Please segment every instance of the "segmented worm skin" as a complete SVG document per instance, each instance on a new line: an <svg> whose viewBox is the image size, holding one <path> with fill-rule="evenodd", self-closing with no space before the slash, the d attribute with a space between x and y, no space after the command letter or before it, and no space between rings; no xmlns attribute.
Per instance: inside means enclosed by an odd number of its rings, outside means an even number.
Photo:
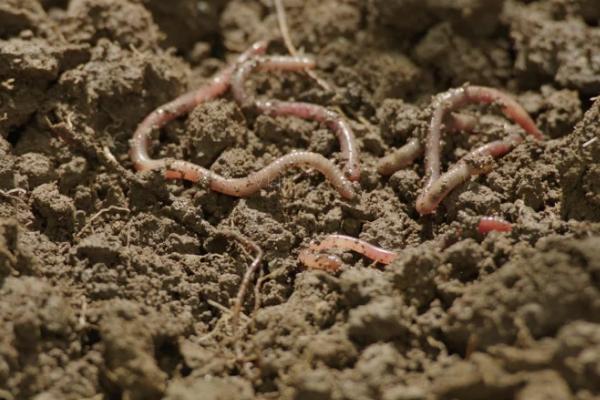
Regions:
<svg viewBox="0 0 600 400"><path fill-rule="evenodd" d="M299 256L299 260L307 267L311 269L319 269L334 272L340 269L342 265L341 259L337 256L323 253L323 251L334 249L347 250L352 250L374 261L384 264L389 264L398 257L397 253L380 248L362 240L348 236L342 235L334 234L329 235L319 242L313 242L306 248L300 251Z"/></svg>
<svg viewBox="0 0 600 400"><path fill-rule="evenodd" d="M151 132L156 129L160 129L169 122L189 112L201 103L215 98L226 92L230 85L231 76L237 64L242 63L255 56L265 53L268 45L267 41L259 41L239 56L235 63L227 67L212 78L208 84L196 90L191 91L156 109L147 116L138 126L130 142L130 155L135 167L139 171L164 168L167 160L161 159L153 159L149 156L148 148Z"/></svg>
<svg viewBox="0 0 600 400"><path fill-rule="evenodd" d="M231 78L237 64L242 64L250 58L265 52L267 47L267 42L258 42L240 56L235 64L226 68L214 77L209 84L195 91L189 92L159 108L153 111L138 127L131 141L131 157L137 171L166 168L165 177L169 179L182 179L190 181L203 183L212 190L236 197L244 197L249 196L268 185L283 174L288 169L294 167L307 166L317 170L325 176L344 198L351 199L355 194L350 181L344 175L332 162L319 154L307 152L293 152L278 159L264 168L251 174L245 178L226 178L193 163L181 160L163 159L152 159L148 153L148 142L151 131L160 128L173 119L190 111L199 104L223 94L230 86Z"/></svg>
<svg viewBox="0 0 600 400"><path fill-rule="evenodd" d="M253 106L258 112L273 116L293 116L314 121L325 124L329 129L335 133L339 140L342 156L346 161L344 172L350 181L358 181L360 177L360 170L359 153L353 131L347 122L338 114L319 105L301 102L296 102L273 100L266 101L257 99L245 91L245 82L250 73L256 69L267 70L300 71L310 68L314 68L315 64L312 59L305 57L274 56L255 57L239 65L232 76L232 92L237 102L243 106Z"/></svg>
<svg viewBox="0 0 600 400"><path fill-rule="evenodd" d="M409 140L406 144L387 155L379 159L376 167L379 174L386 176L392 175L393 173L410 165L424 153L424 147L420 140L414 138ZM448 130L454 132L472 132L478 122L478 118L469 115L456 113L450 113L445 124Z"/></svg>
<svg viewBox="0 0 600 400"><path fill-rule="evenodd" d="M499 232L512 232L512 224L498 217L487 216L489 217L482 217L478 225L478 232L481 234L487 234L494 231Z"/></svg>
<svg viewBox="0 0 600 400"><path fill-rule="evenodd" d="M317 153L301 151L296 151L280 157L259 171L254 172L243 178L226 178L207 169L187 161L175 160L168 163L166 175L167 179L183 179L193 182L201 182L212 190L228 195L238 197L247 197L267 186L284 174L286 170L295 167L307 166L321 172L343 198L351 199L356 195L351 183L337 167L328 159Z"/></svg>
<svg viewBox="0 0 600 400"><path fill-rule="evenodd" d="M412 164L416 159L422 155L423 151L423 147L418 139L412 138L405 145L395 150L391 153L381 158L377 164L377 171L382 175L391 175L400 169L404 168Z"/></svg>
<svg viewBox="0 0 600 400"><path fill-rule="evenodd" d="M433 213L443 199L454 189L461 184L467 181L470 177L489 172L493 165L493 159L501 157L509 152L524 140L519 135L513 135L506 139L491 142L473 150L460 160L453 166L430 185L423 192L417 199L416 207L418 212L423 215Z"/></svg>
<svg viewBox="0 0 600 400"><path fill-rule="evenodd" d="M417 210L421 215L433 212L443 197L450 191L445 188L457 186L453 182L458 182L467 173L465 163L459 166L464 172L453 171L454 176L445 174L446 182L439 182L441 170L441 133L442 123L445 113L471 103L480 103L489 104L497 102L501 104L503 113L517 123L530 135L539 140L543 139L543 135L536 126L534 122L524 109L510 96L495 89L481 86L465 86L460 88L452 89L439 95L434 102L434 111L430 123L425 148L425 168L427 179L423 191L417 200ZM500 140L496 146L501 149ZM514 138L506 142L514 143ZM433 200L441 195L440 200Z"/></svg>

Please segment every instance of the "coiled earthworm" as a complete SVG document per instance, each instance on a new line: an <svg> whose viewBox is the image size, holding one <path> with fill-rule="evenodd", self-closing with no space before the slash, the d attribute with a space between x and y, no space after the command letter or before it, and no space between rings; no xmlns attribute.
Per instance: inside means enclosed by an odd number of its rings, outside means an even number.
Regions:
<svg viewBox="0 0 600 400"><path fill-rule="evenodd" d="M489 217L482 217L478 224L477 229L480 234L486 234L493 231L502 232L512 232L512 224L498 217L487 216Z"/></svg>
<svg viewBox="0 0 600 400"><path fill-rule="evenodd" d="M326 236L323 240L317 242L313 242L306 248L301 250L299 254L299 261L311 269L319 269L334 272L340 269L343 263L339 257L335 255L322 253L323 251L332 249L351 250L356 252L376 262L384 264L388 264L398 257L397 253L380 248L362 240L348 236L336 234Z"/></svg>
<svg viewBox="0 0 600 400"><path fill-rule="evenodd" d="M229 88L232 74L236 65L266 51L267 42L258 42L240 56L235 64L226 68L214 77L209 84L197 90L189 92L158 108L148 115L138 127L131 141L131 157L137 171L166 168L165 177L169 179L182 179L206 184L212 190L233 196L241 197L248 196L265 187L284 173L289 168L305 165L317 170L325 176L344 198L350 199L354 197L354 190L351 184L341 171L329 160L318 154L307 152L296 152L283 156L264 168L251 174L245 178L225 178L207 169L187 161L167 159L152 159L148 153L148 146L149 136L153 129L157 129L179 116L188 112L200 103L214 98L222 94Z"/></svg>
<svg viewBox="0 0 600 400"><path fill-rule="evenodd" d="M189 112L201 103L215 98L225 93L229 88L232 74L237 64L244 62L252 57L262 54L267 50L268 42L259 40L237 58L235 63L225 68L212 78L209 83L195 90L186 93L153 111L139 124L130 142L130 156L136 169L142 171L164 168L166 164L164 159L152 159L148 153L148 146L151 132L156 129L160 129L169 122L184 114Z"/></svg>
<svg viewBox="0 0 600 400"><path fill-rule="evenodd" d="M347 122L337 113L319 105L309 103L272 100L259 100L245 91L245 82L250 73L256 69L267 70L302 71L315 66L314 61L306 57L274 56L267 57L254 57L238 65L232 77L231 83L233 96L241 106L254 107L258 112L273 116L293 116L304 119L312 120L324 124L337 135L342 156L346 161L344 172L350 181L358 181L360 177L360 170L359 153L353 131Z"/></svg>
<svg viewBox="0 0 600 400"><path fill-rule="evenodd" d="M491 142L473 150L460 160L425 189L417 199L416 207L418 212L422 215L432 213L446 196L451 191L459 185L467 181L471 176L475 176L483 173L487 173L493 166L493 159L498 158L506 154L524 140L518 135L513 135L506 139Z"/></svg>
<svg viewBox="0 0 600 400"><path fill-rule="evenodd" d="M468 176L481 173L476 164L481 162L468 162L470 157L474 160L486 154L496 158L511 150L515 144L521 142L513 137L506 141L497 141L481 147L468 155L464 162L457 163L456 168L444 174L443 182L440 177L441 161L441 133L442 123L445 113L470 103L476 102L487 104L497 102L501 104L503 113L511 118L533 137L539 140L543 139L543 135L529 115L512 97L493 88L467 85L460 88L452 89L437 96L434 102L434 110L430 122L425 148L425 168L427 179L423 190L417 201L416 208L421 215L433 212L441 200L455 187L466 180ZM508 147L506 151L501 150Z"/></svg>

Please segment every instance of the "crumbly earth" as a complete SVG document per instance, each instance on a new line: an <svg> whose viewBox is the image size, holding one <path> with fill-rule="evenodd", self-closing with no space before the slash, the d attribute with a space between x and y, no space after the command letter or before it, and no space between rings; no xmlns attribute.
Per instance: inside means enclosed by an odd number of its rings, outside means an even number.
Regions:
<svg viewBox="0 0 600 400"><path fill-rule="evenodd" d="M600 99L600 16L599 0L370 0L285 0L292 39L298 48L317 57L317 74L332 86L327 91L302 74L254 74L251 85L262 96L309 101L343 111L359 139L363 169L358 200L345 201L314 171L294 171L248 199L234 199L188 183L164 180L159 173L134 174L128 154L129 140L138 123L154 108L201 84L255 40L274 37L271 53L285 53L271 1L257 0L1 0L0 13L0 399L293 399L297 400L562 399L600 399ZM375 172L376 159L426 130L431 95L466 82L496 86L516 95L548 137L542 144L529 140L497 162L495 170L455 189L433 216L419 217L413 206L424 176L421 162L384 179ZM153 135L152 154L188 159L227 176L241 176L294 149L309 149L340 160L336 138L322 125L293 118L257 116L240 109L228 96L200 106ZM345 268L336 274L304 270L297 260L298 250L328 233L345 233L399 252L399 259L382 269L357 255L344 253ZM476 146L521 130L501 115L496 107L472 107L464 111L478 118L475 134L448 134L444 140L444 169ZM236 229L264 249L260 283L245 299L240 326L235 330L228 312L252 256L219 230ZM510 234L478 235L475 224L482 215L499 215L515 224Z"/></svg>

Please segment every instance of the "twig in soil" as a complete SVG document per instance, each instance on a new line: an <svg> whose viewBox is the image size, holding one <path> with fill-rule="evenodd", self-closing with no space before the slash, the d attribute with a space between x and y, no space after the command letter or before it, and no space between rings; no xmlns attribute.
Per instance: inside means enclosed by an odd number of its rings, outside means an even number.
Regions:
<svg viewBox="0 0 600 400"><path fill-rule="evenodd" d="M232 313L232 323L234 330L236 330L241 312L242 305L251 280L255 276L257 271L260 267L262 261L263 253L262 249L254 242L246 237L235 231L227 230L222 233L227 236L231 237L238 241L246 250L253 251L255 255L251 264L247 269L244 275L233 306L231 311Z"/></svg>
<svg viewBox="0 0 600 400"><path fill-rule="evenodd" d="M20 198L18 194L23 195L27 194L27 190L20 188L15 188L5 191L0 189L0 195L10 201L12 200L16 200L18 202L27 206L28 205L26 201Z"/></svg>
<svg viewBox="0 0 600 400"><path fill-rule="evenodd" d="M48 116L44 116L45 121L52 133L57 137L70 146L76 148L93 157L105 166L118 173L118 176L130 181L134 179L134 175L128 170L121 166L106 145L102 148L89 140L82 135L77 135L73 132L74 128L71 118L71 114L67 114L66 121L55 123L51 122Z"/></svg>
<svg viewBox="0 0 600 400"><path fill-rule="evenodd" d="M317 269L332 272L338 271L342 265L341 259L335 255L322 253L324 251L334 249L352 250L376 262L383 264L389 264L398 257L397 253L387 250L381 248L359 239L343 235L334 234L326 237L322 241L312 243L306 248L300 251L299 256L299 260L306 266L311 269Z"/></svg>
<svg viewBox="0 0 600 400"><path fill-rule="evenodd" d="M298 52L293 43L290 36L285 9L283 5L282 0L274 0L277 16L278 22L282 37L284 41L285 45L289 52L293 56L297 56Z"/></svg>
<svg viewBox="0 0 600 400"><path fill-rule="evenodd" d="M543 135L526 111L510 96L498 90L488 87L467 85L460 88L450 90L437 96L433 104L434 110L430 121L429 130L425 146L425 160L426 182L423 190L417 200L416 207L418 212L422 215L434 212L438 205L449 192L459 184L467 180L470 176L480 174L492 167L483 165L483 158L496 158L506 154L523 140L519 137L512 137L503 141L496 141L475 150L460 161L441 177L441 132L444 116L447 112L458 108L470 103L481 103L485 104L500 103L503 113L518 124L529 134L538 140L543 140Z"/></svg>
<svg viewBox="0 0 600 400"><path fill-rule="evenodd" d="M86 230L87 229L91 227L92 223L102 215L109 212L123 212L130 213L130 210L128 208L117 206L109 206L109 207L102 209L93 215L76 235L76 237L80 237Z"/></svg>
<svg viewBox="0 0 600 400"><path fill-rule="evenodd" d="M298 51L295 47L291 39L289 31L285 9L283 5L282 0L274 0L279 28L285 45L288 51L293 57L297 57L300 55ZM305 69L306 74L318 84L326 91L330 91L331 89L330 85L319 77L316 72L310 69Z"/></svg>
<svg viewBox="0 0 600 400"><path fill-rule="evenodd" d="M85 327L87 323L86 319L87 307L88 306L87 301L87 299L84 295L83 298L81 306L81 313L78 320L78 327L80 330L84 328L86 328Z"/></svg>
<svg viewBox="0 0 600 400"><path fill-rule="evenodd" d="M0 190L0 194L4 196L5 197L11 198L18 194L25 194L28 192L24 189L20 188L14 188L6 191L2 190Z"/></svg>
<svg viewBox="0 0 600 400"><path fill-rule="evenodd" d="M232 311L223 305L213 300L208 299L207 302L208 304L222 312L224 315L228 315L233 316ZM242 319L247 320L249 319L245 314L241 313L241 315Z"/></svg>
<svg viewBox="0 0 600 400"><path fill-rule="evenodd" d="M274 100L259 100L245 91L245 82L250 73L256 69L267 71L274 70L295 71L314 67L314 63L311 58L301 57L277 56L262 57L255 57L239 65L232 76L231 82L232 92L237 102L242 106L255 108L258 112L273 116L294 116L299 118L312 120L324 124L337 135L341 150L342 156L346 161L344 170L347 177L352 181L357 181L360 177L360 170L359 153L354 134L348 123L337 113L319 105L302 102L294 102Z"/></svg>
<svg viewBox="0 0 600 400"><path fill-rule="evenodd" d="M420 214L428 214L434 212L442 200L455 188L466 181L471 177L489 172L493 167L495 158L501 157L509 152L524 140L518 135L514 135L504 140L493 141L472 151L460 160L446 172L431 183L427 185L421 194L417 199L416 208Z"/></svg>
<svg viewBox="0 0 600 400"><path fill-rule="evenodd" d="M585 142L582 146L582 148L585 148L591 145L595 142L598 141L598 137L595 137Z"/></svg>
<svg viewBox="0 0 600 400"><path fill-rule="evenodd" d="M494 231L497 232L512 232L512 224L505 220L498 217L487 216L481 218L478 224L477 229L480 234L486 234Z"/></svg>

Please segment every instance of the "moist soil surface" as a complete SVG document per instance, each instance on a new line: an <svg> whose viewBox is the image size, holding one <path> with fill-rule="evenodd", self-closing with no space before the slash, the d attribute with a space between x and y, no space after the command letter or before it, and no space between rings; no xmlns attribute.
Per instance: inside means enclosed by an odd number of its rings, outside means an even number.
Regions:
<svg viewBox="0 0 600 400"><path fill-rule="evenodd" d="M357 199L347 202L314 170L293 170L248 199L233 198L187 182L165 180L160 171L135 173L127 151L133 130L150 111L190 89L199 87L257 39L273 39L268 53L286 54L271 0L0 0L0 399L308 399L600 399L600 99L600 2L596 0L369 0L284 0L292 40L301 51L316 58L316 74L330 86L326 90L305 74L255 72L247 84L262 97L312 102L343 113L354 130L361 150L362 174ZM534 118L547 139L540 143L529 138L497 163L492 171L456 188L432 216L419 217L414 205L424 179L422 160L386 178L374 169L379 158L427 130L433 95L466 83L492 86L511 93ZM228 177L240 177L295 149L309 149L342 163L336 138L325 126L291 117L270 117L239 108L228 94L202 105L153 134L151 151L154 156L185 158ZM398 252L396 262L384 267L353 253L343 253L344 268L336 273L306 270L297 260L299 249L330 233L347 234ZM443 139L444 170L476 146L522 131L493 106L469 106L463 111L477 119L473 133L448 132ZM235 229L265 250L259 276L252 279L238 326L232 322L230 308L253 254L222 232ZM497 215L513 223L512 233L479 234L475 226L486 215Z"/></svg>

